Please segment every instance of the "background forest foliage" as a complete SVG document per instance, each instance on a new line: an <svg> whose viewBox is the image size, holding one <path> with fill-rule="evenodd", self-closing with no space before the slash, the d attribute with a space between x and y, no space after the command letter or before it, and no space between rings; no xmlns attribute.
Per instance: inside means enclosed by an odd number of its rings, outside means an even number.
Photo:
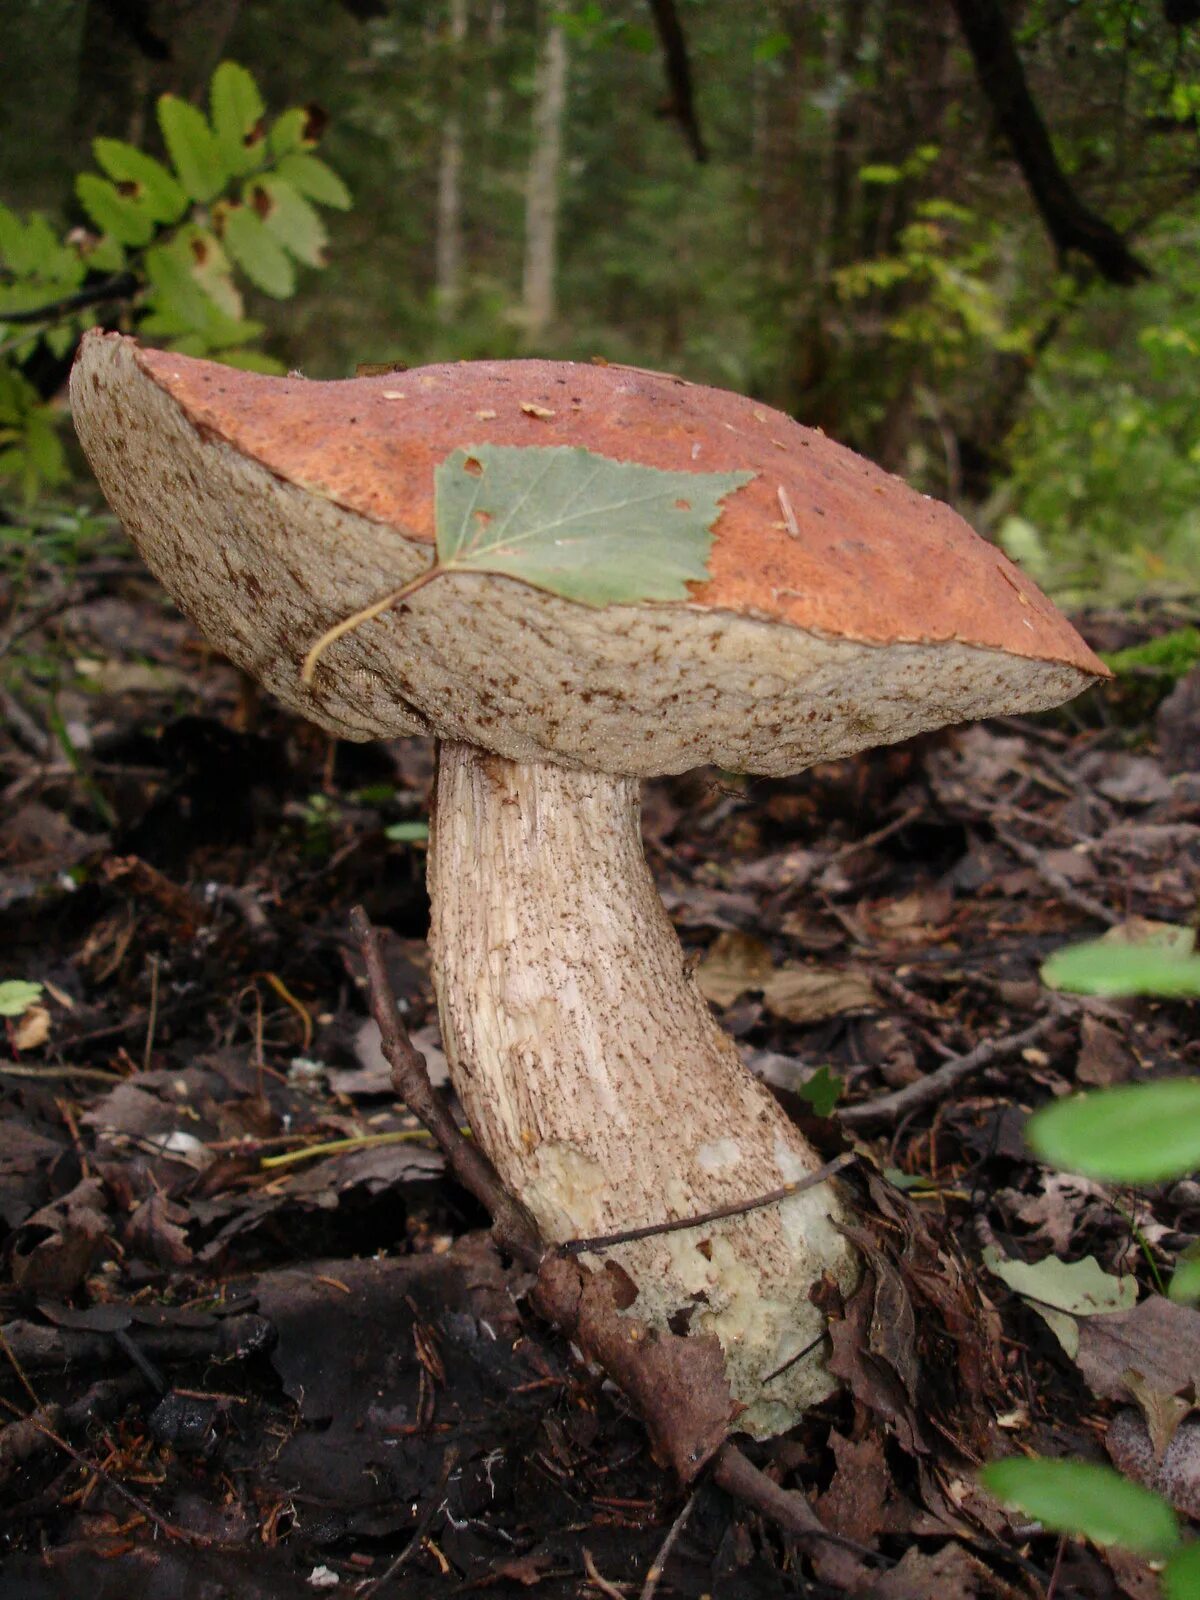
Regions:
<svg viewBox="0 0 1200 1600"><path fill-rule="evenodd" d="M62 379L85 322L135 329L150 342L313 376L349 376L358 364L533 354L639 363L750 392L837 436L955 504L1067 597L1186 587L1200 557L1200 268L1200 25L1190 0L782 0L437 0L32 0L6 17L0 92L0 488L10 551L35 534L69 538L84 492L62 417ZM1026 101L995 76L1015 65Z"/></svg>

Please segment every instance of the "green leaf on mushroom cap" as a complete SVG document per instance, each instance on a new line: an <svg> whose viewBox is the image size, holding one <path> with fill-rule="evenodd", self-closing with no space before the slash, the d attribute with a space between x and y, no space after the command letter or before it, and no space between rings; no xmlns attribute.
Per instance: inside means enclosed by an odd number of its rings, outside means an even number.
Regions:
<svg viewBox="0 0 1200 1600"><path fill-rule="evenodd" d="M514 447L483 445L453 451L436 470L437 565L444 571L477 571L509 576L574 601L594 606L652 600L687 600L689 583L706 581L713 526L723 498L749 481L755 474L676 472L616 461L579 447Z"/></svg>

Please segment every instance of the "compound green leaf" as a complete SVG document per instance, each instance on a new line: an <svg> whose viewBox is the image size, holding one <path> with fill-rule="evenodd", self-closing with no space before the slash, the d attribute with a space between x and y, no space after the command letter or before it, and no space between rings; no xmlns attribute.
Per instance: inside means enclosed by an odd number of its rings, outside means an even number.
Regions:
<svg viewBox="0 0 1200 1600"><path fill-rule="evenodd" d="M173 245L152 247L146 254L145 263L151 291L146 300L147 313L138 324L138 333L153 338L174 339L196 336L201 341L195 353L207 354L243 344L262 334L262 325L242 318L237 312L231 313L211 296L190 266L190 252L182 253Z"/></svg>
<svg viewBox="0 0 1200 1600"><path fill-rule="evenodd" d="M233 61L225 61L218 66L213 76L210 93L211 114L214 132L227 173L242 174L256 170L261 165L266 153L265 139L261 125L266 108L254 79L248 70Z"/></svg>
<svg viewBox="0 0 1200 1600"><path fill-rule="evenodd" d="M158 245L147 251L144 258L144 266L152 290L151 303L154 308L152 315L140 324L141 331L155 335L171 333L196 326L205 314L204 303L207 298L180 254L169 246Z"/></svg>
<svg viewBox="0 0 1200 1600"><path fill-rule="evenodd" d="M329 239L319 215L308 202L290 183L277 176L263 178L248 186L247 199L267 228L294 257L307 265L319 267L324 265L324 249Z"/></svg>
<svg viewBox="0 0 1200 1600"><path fill-rule="evenodd" d="M245 348L220 348L215 358L225 365L264 374L278 376L282 375L287 371L286 364L261 351Z"/></svg>
<svg viewBox="0 0 1200 1600"><path fill-rule="evenodd" d="M243 313L242 295L233 279L230 259L213 230L193 225L185 225L175 235L167 247L181 259L201 289L230 317L239 318Z"/></svg>
<svg viewBox="0 0 1200 1600"><path fill-rule="evenodd" d="M104 272L117 272L123 270L126 264L125 247L118 241L110 236L106 236L85 246L85 253L80 259L80 265L84 272L89 269Z"/></svg>
<svg viewBox="0 0 1200 1600"><path fill-rule="evenodd" d="M18 217L7 206L0 202L0 260L11 270L19 273L28 270L25 254L25 228Z"/></svg>
<svg viewBox="0 0 1200 1600"><path fill-rule="evenodd" d="M241 268L256 287L277 298L285 298L293 293L295 286L295 271L291 260L277 239L268 229L253 209L243 205L230 207L224 215L223 242L230 257Z"/></svg>
<svg viewBox="0 0 1200 1600"><path fill-rule="evenodd" d="M348 209L352 203L350 191L339 176L321 158L302 152L284 155L278 164L277 173L300 193L319 204L342 210Z"/></svg>
<svg viewBox="0 0 1200 1600"><path fill-rule="evenodd" d="M44 329L42 336L44 341L53 354L61 359L72 353L80 333L80 329L73 319Z"/></svg>
<svg viewBox="0 0 1200 1600"><path fill-rule="evenodd" d="M163 164L134 146L118 140L100 137L92 142L97 162L110 179L119 184L135 185L135 193L129 197L139 201L148 215L157 223L169 225L179 220L187 210L188 198L182 186Z"/></svg>
<svg viewBox="0 0 1200 1600"><path fill-rule="evenodd" d="M725 496L746 484L755 474L671 472L612 460L579 447L512 447L485 445L455 451L436 468L435 494L438 560L445 570L500 573L578 602L595 606L649 600L687 600L689 583L706 581L714 524Z"/></svg>
<svg viewBox="0 0 1200 1600"><path fill-rule="evenodd" d="M133 198L122 195L111 181L92 173L83 173L77 176L75 187L78 199L90 218L101 232L112 236L122 244L135 247L147 244L154 234L155 222L144 204Z"/></svg>
<svg viewBox="0 0 1200 1600"><path fill-rule="evenodd" d="M195 202L206 203L214 199L224 188L230 175L219 146L206 118L197 108L171 94L163 94L157 104L158 119L171 160L186 192Z"/></svg>
<svg viewBox="0 0 1200 1600"><path fill-rule="evenodd" d="M55 417L48 406L33 412L28 421L24 441L24 448L29 468L43 484L53 485L61 482L66 475L67 466L64 448L55 425Z"/></svg>
<svg viewBox="0 0 1200 1600"><path fill-rule="evenodd" d="M36 279L19 282L11 286L0 287L0 316L8 314L18 314L36 310L44 304L47 297L45 288L41 281Z"/></svg>
<svg viewBox="0 0 1200 1600"><path fill-rule="evenodd" d="M1034 1153L1046 1163L1104 1181L1138 1184L1160 1182L1200 1169L1200 1078L1178 1078L1143 1084L1127 1084L1054 1103L1031 1116L1025 1134Z"/></svg>
<svg viewBox="0 0 1200 1600"><path fill-rule="evenodd" d="M988 1464L979 1475L988 1492L1054 1531L1088 1538L1100 1545L1116 1545L1147 1556L1167 1556L1179 1543L1179 1531L1174 1512L1162 1497L1126 1479L1108 1466L1077 1461L1014 1457Z"/></svg>

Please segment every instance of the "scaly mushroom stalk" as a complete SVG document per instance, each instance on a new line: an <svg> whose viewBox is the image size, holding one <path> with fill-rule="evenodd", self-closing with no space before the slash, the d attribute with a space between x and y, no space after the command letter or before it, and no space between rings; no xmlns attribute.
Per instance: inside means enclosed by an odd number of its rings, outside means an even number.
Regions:
<svg viewBox="0 0 1200 1600"><path fill-rule="evenodd" d="M459 741L441 744L429 863L431 934L439 1012L452 1078L473 1130L507 1185L533 1213L547 1239L560 1242L703 1213L762 1194L816 1170L821 1159L742 1063L699 993L647 867L640 840L639 780L504 759ZM847 1287L855 1275L853 1254L835 1222L846 1215L828 1183L775 1206L607 1250L637 1287L630 1311L654 1326L717 1334L723 1346L740 1428L762 1435L776 1433L832 1387L818 1348L824 1323L808 1292L828 1272Z"/></svg>

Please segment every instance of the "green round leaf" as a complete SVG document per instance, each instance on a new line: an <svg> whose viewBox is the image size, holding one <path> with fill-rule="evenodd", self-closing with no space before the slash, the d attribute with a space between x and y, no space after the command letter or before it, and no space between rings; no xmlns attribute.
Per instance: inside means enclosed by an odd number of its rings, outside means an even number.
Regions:
<svg viewBox="0 0 1200 1600"><path fill-rule="evenodd" d="M1146 1556L1166 1556L1179 1544L1179 1531L1174 1512L1160 1496L1126 1479L1107 1466L1076 1461L1014 1457L988 1464L979 1475L984 1487L994 1496L1040 1522L1049 1530L1088 1538L1100 1545L1114 1544Z"/></svg>
<svg viewBox="0 0 1200 1600"><path fill-rule="evenodd" d="M1151 1184L1187 1174L1200 1166L1200 1078L1165 1080L1145 1085L1125 1085L1055 1103L1034 1114L1025 1130L1030 1147L1044 1162L1105 1181Z"/></svg>
<svg viewBox="0 0 1200 1600"><path fill-rule="evenodd" d="M204 115L195 107L171 94L163 94L157 104L158 118L169 155L184 189L193 200L203 203L213 200L224 188L230 175L215 137Z"/></svg>
<svg viewBox="0 0 1200 1600"><path fill-rule="evenodd" d="M844 1088L844 1080L830 1071L829 1066L821 1065L797 1091L799 1098L809 1104L817 1117L827 1118L831 1116Z"/></svg>
<svg viewBox="0 0 1200 1600"><path fill-rule="evenodd" d="M1077 993L1110 996L1152 995L1176 998L1200 997L1200 958L1184 948L1154 943L1135 944L1100 940L1061 950L1041 967L1042 981L1052 988Z"/></svg>
<svg viewBox="0 0 1200 1600"><path fill-rule="evenodd" d="M1164 1600L1200 1600L1200 1541L1193 1541L1180 1550L1170 1559L1163 1573L1162 1584Z"/></svg>

